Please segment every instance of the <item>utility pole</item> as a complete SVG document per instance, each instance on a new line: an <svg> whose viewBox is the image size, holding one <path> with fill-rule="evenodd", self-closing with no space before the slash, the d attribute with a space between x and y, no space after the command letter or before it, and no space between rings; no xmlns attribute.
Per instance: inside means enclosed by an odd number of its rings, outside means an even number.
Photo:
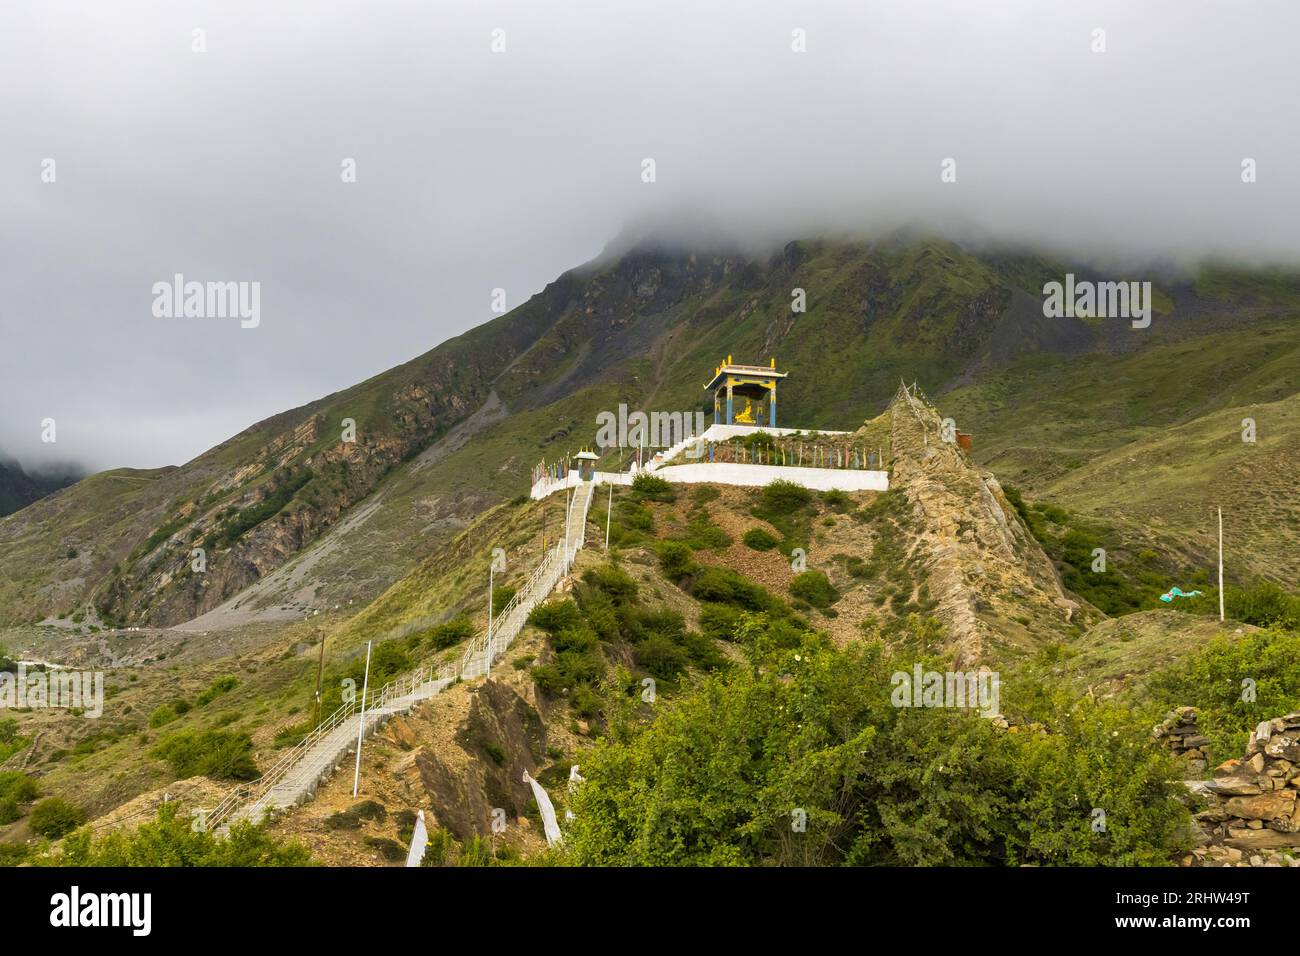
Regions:
<svg viewBox="0 0 1300 956"><path fill-rule="evenodd" d="M1223 541L1222 508L1218 507L1218 577L1219 599L1219 613L1221 624L1225 619L1224 575L1223 568Z"/></svg>
<svg viewBox="0 0 1300 956"><path fill-rule="evenodd" d="M359 773L364 725L366 696L368 688L368 677L371 655L371 641L368 641L365 671L363 681L363 692L360 711L356 759L354 775L353 799L357 797L359 782Z"/></svg>

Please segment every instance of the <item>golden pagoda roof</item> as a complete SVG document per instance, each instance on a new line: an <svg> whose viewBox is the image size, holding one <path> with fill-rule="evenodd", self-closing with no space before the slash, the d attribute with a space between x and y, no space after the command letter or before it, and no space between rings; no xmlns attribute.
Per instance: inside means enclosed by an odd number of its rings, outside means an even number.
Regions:
<svg viewBox="0 0 1300 956"><path fill-rule="evenodd" d="M775 358L771 360L770 366L758 366L733 363L729 355L727 360L716 367L714 375L710 381L703 386L707 391L719 386L726 377L730 376L750 378L777 379L783 379L789 375L784 372L778 372L775 367Z"/></svg>

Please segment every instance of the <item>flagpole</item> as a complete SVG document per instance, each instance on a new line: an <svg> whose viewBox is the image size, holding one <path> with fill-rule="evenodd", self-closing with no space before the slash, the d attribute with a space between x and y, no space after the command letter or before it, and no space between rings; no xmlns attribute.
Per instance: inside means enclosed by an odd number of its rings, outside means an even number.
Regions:
<svg viewBox="0 0 1300 956"><path fill-rule="evenodd" d="M356 760L354 775L353 799L357 797L359 782L359 772L364 725L366 696L368 688L368 676L371 654L371 641L368 641L365 673L363 681L363 693L360 712Z"/></svg>
<svg viewBox="0 0 1300 956"><path fill-rule="evenodd" d="M1225 619L1224 579L1223 564L1223 543L1222 510L1219 506L1218 511L1218 575L1219 597L1219 612L1221 624Z"/></svg>
<svg viewBox="0 0 1300 956"><path fill-rule="evenodd" d="M611 481L609 489L609 501L607 511L607 525L605 539L605 549L607 552L609 548L610 526L612 515L612 498L613 484Z"/></svg>

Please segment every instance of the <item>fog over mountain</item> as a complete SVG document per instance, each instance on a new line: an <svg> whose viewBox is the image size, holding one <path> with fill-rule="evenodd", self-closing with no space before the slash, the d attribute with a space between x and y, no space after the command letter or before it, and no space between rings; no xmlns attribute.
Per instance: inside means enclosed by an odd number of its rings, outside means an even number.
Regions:
<svg viewBox="0 0 1300 956"><path fill-rule="evenodd" d="M786 3L750 0L741 19L734 4L701 0L530 2L316 2L308 15L254 2L143 2L119 11L101 3L12 0L0 9L0 428L0 448L32 471L72 460L94 468L179 464L262 418L362 380L491 318L494 288L514 307L565 270L648 236L694 248L736 244L756 252L814 233L878 235L906 227L971 242L1029 246L1130 270L1215 257L1257 266L1300 263L1300 131L1295 124L1300 67L1293 50L1300 14L1295 2L1044 2L1040 0ZM186 280L260 283L260 323L244 329L237 318L164 318L154 315L154 283ZM45 418L57 422L57 442L42 442ZM940 178L950 158L956 181ZM1242 182L1247 159L1257 181Z"/></svg>

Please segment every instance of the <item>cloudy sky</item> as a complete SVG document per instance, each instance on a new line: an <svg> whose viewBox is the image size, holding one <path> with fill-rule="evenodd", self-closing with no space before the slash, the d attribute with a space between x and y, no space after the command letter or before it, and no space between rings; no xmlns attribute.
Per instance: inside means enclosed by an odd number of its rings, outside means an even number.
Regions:
<svg viewBox="0 0 1300 956"><path fill-rule="evenodd" d="M877 232L904 221L959 236L1043 244L1125 262L1222 256L1253 263L1300 261L1299 5L1292 0L1123 0L856 0L799 2L696 0L364 0L164 0L130 3L6 0L0 7L0 450L35 466L68 459L96 468L181 463L261 418L361 381L491 317L492 289L504 288L511 307L641 223L697 242L718 235L773 242L824 231ZM261 325L245 330L236 319L155 317L153 285L179 272L190 280L260 282ZM57 444L40 442L44 418L56 419ZM941 182L941 163L956 160L957 182ZM1241 182L1245 158L1256 161L1257 182ZM654 158L656 182L642 182L643 159ZM356 182L342 182L347 159L356 161Z"/></svg>

